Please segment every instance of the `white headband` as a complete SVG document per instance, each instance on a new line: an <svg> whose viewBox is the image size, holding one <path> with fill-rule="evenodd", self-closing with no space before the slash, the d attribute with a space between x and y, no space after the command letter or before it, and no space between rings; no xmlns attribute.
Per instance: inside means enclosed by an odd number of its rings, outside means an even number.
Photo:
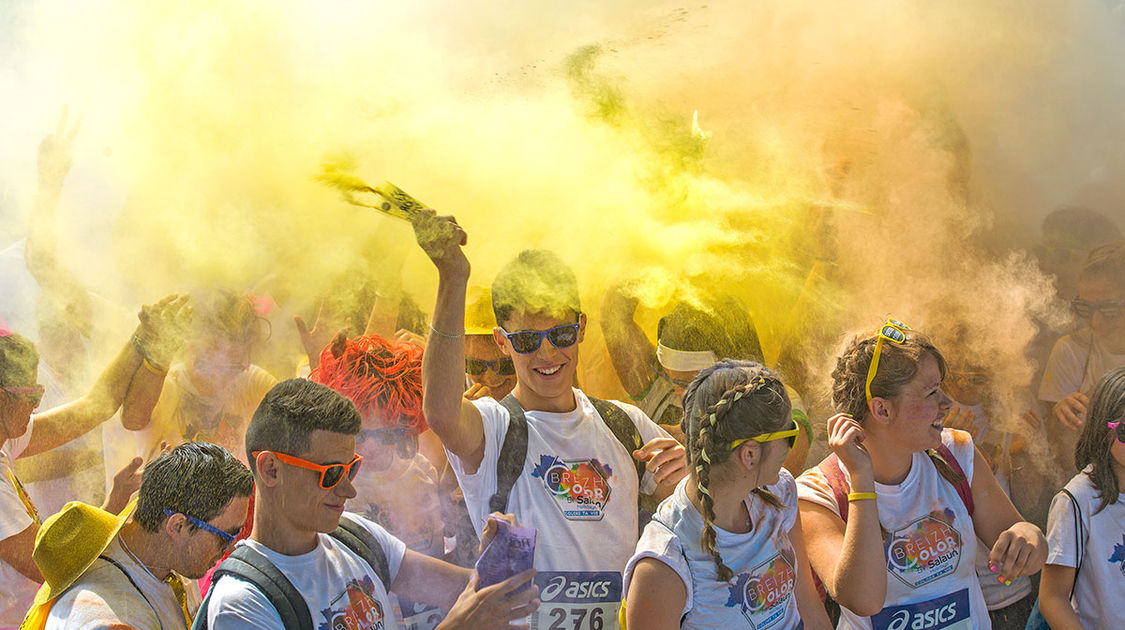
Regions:
<svg viewBox="0 0 1125 630"><path fill-rule="evenodd" d="M662 367L668 370L687 372L698 371L711 366L717 362L715 354L710 351L684 351L672 349L658 343L657 348L657 358Z"/></svg>

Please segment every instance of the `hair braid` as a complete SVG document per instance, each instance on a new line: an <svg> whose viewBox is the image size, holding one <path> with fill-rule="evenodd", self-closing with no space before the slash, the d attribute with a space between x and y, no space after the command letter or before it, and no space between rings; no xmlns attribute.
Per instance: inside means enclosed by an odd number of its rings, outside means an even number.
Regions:
<svg viewBox="0 0 1125 630"><path fill-rule="evenodd" d="M716 567L718 578L725 582L731 579L733 572L724 564L716 546L716 534L713 524L715 518L714 507L714 501L709 492L711 459L708 451L714 451L714 439L716 420L716 411L712 411L700 424L698 457L695 468L697 474L698 488L703 511L702 515L704 524L701 539L701 546L713 557Z"/></svg>
<svg viewBox="0 0 1125 630"><path fill-rule="evenodd" d="M714 500L710 493L712 466L724 463L731 454L730 442L746 434L753 435L774 430L779 420L759 411L754 416L768 421L770 428L748 431L745 415L748 410L758 410L760 406L772 410L780 410L787 414L790 406L782 385L775 375L758 364L725 360L701 372L685 394L685 408L692 410L685 414L684 427L689 437L689 451L692 456L704 523L700 544L714 559L719 580L727 583L733 576L733 571L724 563L716 545ZM701 391L701 384L715 373L724 369L738 376L739 382L725 387L715 403L706 407L701 413L697 413L697 397L711 392ZM753 492L774 507L781 507L781 502L771 493L761 488ZM753 404L736 404L753 398Z"/></svg>

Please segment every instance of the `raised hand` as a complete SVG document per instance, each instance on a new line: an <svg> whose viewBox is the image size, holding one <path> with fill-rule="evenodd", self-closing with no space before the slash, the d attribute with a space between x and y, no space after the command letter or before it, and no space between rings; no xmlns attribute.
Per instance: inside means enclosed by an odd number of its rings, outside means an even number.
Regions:
<svg viewBox="0 0 1125 630"><path fill-rule="evenodd" d="M646 469L652 474L657 485L661 485L667 481L677 482L687 474L687 465L686 452L682 445L674 439L670 438L659 437L649 441L639 449L633 451L632 455L635 460L646 462Z"/></svg>
<svg viewBox="0 0 1125 630"><path fill-rule="evenodd" d="M462 248L467 242L467 235L452 215L437 215L433 209L420 209L412 220L417 241L441 273L450 272L460 272L467 276L470 266Z"/></svg>
<svg viewBox="0 0 1125 630"><path fill-rule="evenodd" d="M135 457L113 476L111 488L102 507L106 511L117 514L126 508L131 499L139 489L141 484L144 460L142 457ZM161 455L171 449L171 445L167 442L162 441L158 451L153 457Z"/></svg>
<svg viewBox="0 0 1125 630"><path fill-rule="evenodd" d="M294 315L294 322L296 326L311 369L317 369L320 355L325 346L333 339L341 335L347 336L351 329L350 322L341 327L337 321L329 321L333 318L328 316L322 304L319 308L311 329L299 315Z"/></svg>
<svg viewBox="0 0 1125 630"><path fill-rule="evenodd" d="M857 485L856 481L860 479L873 481L874 477L872 464L870 455L863 443L866 436L862 427L849 414L837 414L828 419L829 446L847 470L852 478L853 487Z"/></svg>
<svg viewBox="0 0 1125 630"><path fill-rule="evenodd" d="M72 164L72 155L71 150L75 139L81 127L83 117L79 116L68 125L68 107L64 105L61 111L55 132L45 137L40 144L38 152L38 169L41 184L60 188Z"/></svg>
<svg viewBox="0 0 1125 630"><path fill-rule="evenodd" d="M187 295L170 294L154 304L143 306L138 315L140 322L135 338L144 357L158 369L167 370L176 353L185 343L192 315L192 309Z"/></svg>

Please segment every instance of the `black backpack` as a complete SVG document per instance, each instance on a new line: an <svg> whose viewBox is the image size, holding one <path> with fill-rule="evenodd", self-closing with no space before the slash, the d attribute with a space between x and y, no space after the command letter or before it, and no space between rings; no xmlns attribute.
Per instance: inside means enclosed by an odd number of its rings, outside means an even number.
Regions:
<svg viewBox="0 0 1125 630"><path fill-rule="evenodd" d="M509 394L500 403L509 411L510 421L497 461L497 491L489 498L489 512L506 512L512 488L524 469L527 454L528 438L528 426L525 411L513 395ZM646 468L646 463L632 459L632 451L642 446L642 438L635 424L624 410L614 403L592 397L588 397L603 421L611 431L635 465L639 490ZM644 528L656 507L656 501L649 496L639 494L640 529Z"/></svg>
<svg viewBox="0 0 1125 630"><path fill-rule="evenodd" d="M278 613L286 630L314 630L311 614L303 597L279 569L265 556L246 545L239 545L222 563L215 571L212 578L212 591L221 576L229 575L250 583L263 593ZM384 550L367 529L345 514L340 520L339 527L330 535L368 563L389 592L390 586L389 566ZM201 605L190 630L208 630L207 611L210 598L210 592Z"/></svg>

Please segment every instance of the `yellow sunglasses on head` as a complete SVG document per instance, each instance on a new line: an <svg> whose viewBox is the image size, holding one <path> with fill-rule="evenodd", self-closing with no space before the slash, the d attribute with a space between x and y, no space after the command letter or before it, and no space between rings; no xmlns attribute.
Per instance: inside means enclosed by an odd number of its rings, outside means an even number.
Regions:
<svg viewBox="0 0 1125 630"><path fill-rule="evenodd" d="M799 431L799 429L794 422L794 428L775 432L767 433L747 438L739 439L732 442L730 447L732 451L739 446L751 440L756 442L761 443L782 439L788 439L788 446L791 450L795 444Z"/></svg>
<svg viewBox="0 0 1125 630"><path fill-rule="evenodd" d="M888 319L886 323L880 328L871 364L870 364L865 383L866 399L869 404L872 399L871 388L872 382L877 373L881 352L882 343L885 338L889 342L901 345L906 341L907 332L911 329L901 322L893 319Z"/></svg>

